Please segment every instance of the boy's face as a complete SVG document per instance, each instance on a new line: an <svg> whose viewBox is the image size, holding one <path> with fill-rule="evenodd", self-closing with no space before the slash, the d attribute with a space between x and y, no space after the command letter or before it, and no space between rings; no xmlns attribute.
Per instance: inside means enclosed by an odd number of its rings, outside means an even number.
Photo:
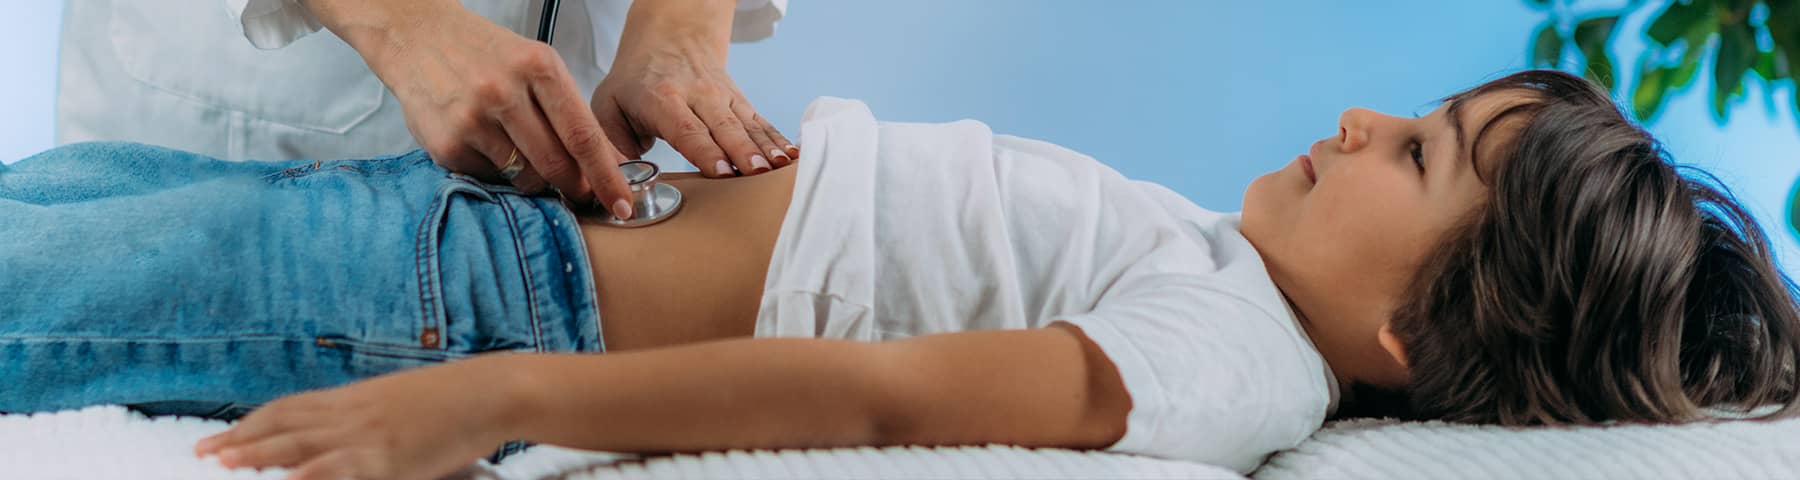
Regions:
<svg viewBox="0 0 1800 480"><path fill-rule="evenodd" d="M1524 97L1517 93L1497 92L1462 101L1458 119L1450 118L1447 104L1420 118L1393 117L1360 108L1342 113L1337 134L1312 144L1308 152L1281 169L1254 180L1245 193L1241 230L1263 256L1272 278L1310 323L1356 322L1373 343L1373 332L1386 322L1402 291L1439 240L1487 197L1488 190L1472 163L1469 143L1490 117ZM1483 141L1482 161L1489 164L1499 152L1488 151L1510 141L1510 132L1499 125Z"/></svg>

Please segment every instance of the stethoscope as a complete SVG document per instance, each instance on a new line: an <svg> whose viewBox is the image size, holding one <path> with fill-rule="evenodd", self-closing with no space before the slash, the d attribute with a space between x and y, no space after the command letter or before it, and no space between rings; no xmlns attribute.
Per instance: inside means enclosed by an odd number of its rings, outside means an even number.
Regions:
<svg viewBox="0 0 1800 480"><path fill-rule="evenodd" d="M618 165L630 188L633 217L621 220L609 213L603 222L610 225L622 227L641 227L658 223L671 217L681 208L683 201L682 193L672 185L659 182L660 169L655 163L635 159ZM560 0L544 0L537 37L539 41L550 45L560 5Z"/></svg>

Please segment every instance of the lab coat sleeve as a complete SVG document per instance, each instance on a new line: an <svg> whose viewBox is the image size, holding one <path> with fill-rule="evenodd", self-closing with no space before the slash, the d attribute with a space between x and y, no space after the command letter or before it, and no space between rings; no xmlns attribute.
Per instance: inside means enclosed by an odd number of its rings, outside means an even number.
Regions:
<svg viewBox="0 0 1800 480"><path fill-rule="evenodd" d="M762 40L774 34L776 24L784 17L787 6L787 0L738 0L733 22L732 41L741 43Z"/></svg>
<svg viewBox="0 0 1800 480"><path fill-rule="evenodd" d="M298 0L225 0L227 10L241 24L244 35L256 48L267 49L280 48L323 28L323 24ZM785 14L788 0L738 0L735 8L731 41L736 42L752 42L772 36L779 21ZM615 42L621 26L610 24L624 19L624 8L631 3L608 0L590 0L594 5L590 16L597 39L612 38Z"/></svg>
<svg viewBox="0 0 1800 480"><path fill-rule="evenodd" d="M758 41L773 35L776 25L784 16L787 9L787 0L737 0L733 18L731 41L738 43ZM599 65L610 65L613 55L623 30L631 2L616 0L587 0L594 35L600 54Z"/></svg>
<svg viewBox="0 0 1800 480"><path fill-rule="evenodd" d="M225 0L227 11L241 24L244 36L256 47L262 49L275 49L280 48L323 28L323 24L298 0Z"/></svg>

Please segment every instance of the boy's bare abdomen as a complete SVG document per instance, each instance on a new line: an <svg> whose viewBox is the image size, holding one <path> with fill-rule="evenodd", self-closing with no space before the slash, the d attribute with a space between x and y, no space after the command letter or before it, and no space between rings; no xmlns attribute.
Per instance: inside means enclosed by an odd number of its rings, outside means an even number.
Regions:
<svg viewBox="0 0 1800 480"><path fill-rule="evenodd" d="M581 225L596 284L605 349L610 352L752 335L769 262L791 194L797 166L791 165L758 175L724 179L709 179L690 173L665 173L660 179L679 188L686 199L681 211L663 223L641 228L618 228L605 225L595 217L583 216Z"/></svg>

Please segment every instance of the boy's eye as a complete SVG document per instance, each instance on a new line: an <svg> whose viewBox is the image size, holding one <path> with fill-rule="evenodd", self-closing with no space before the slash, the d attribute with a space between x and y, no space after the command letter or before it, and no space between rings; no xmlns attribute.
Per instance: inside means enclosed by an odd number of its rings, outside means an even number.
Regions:
<svg viewBox="0 0 1800 480"><path fill-rule="evenodd" d="M1425 164L1423 160L1422 147L1421 143L1414 141L1409 145L1409 152L1411 157L1419 171L1423 172L1425 168Z"/></svg>

